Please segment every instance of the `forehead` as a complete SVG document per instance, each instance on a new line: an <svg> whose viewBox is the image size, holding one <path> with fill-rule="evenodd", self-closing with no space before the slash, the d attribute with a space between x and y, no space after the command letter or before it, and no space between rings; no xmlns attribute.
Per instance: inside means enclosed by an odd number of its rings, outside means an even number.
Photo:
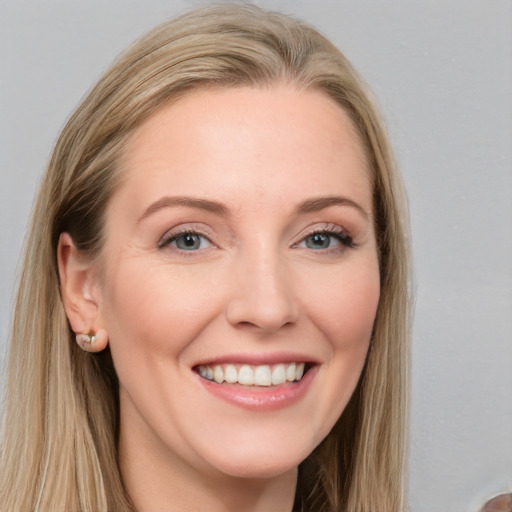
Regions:
<svg viewBox="0 0 512 512"><path fill-rule="evenodd" d="M317 90L300 90L284 85L262 88L244 87L236 88L200 89L162 107L139 127L129 139L121 163L125 183L132 182L133 201L147 201L164 192L176 194L220 195L219 200L233 199L245 195L259 195L260 200L277 199L285 193L287 197L304 194L306 188L310 196L324 195L334 188L333 192L345 193L346 189L356 194L369 210L371 194L365 155L357 131L345 111L327 95Z"/></svg>

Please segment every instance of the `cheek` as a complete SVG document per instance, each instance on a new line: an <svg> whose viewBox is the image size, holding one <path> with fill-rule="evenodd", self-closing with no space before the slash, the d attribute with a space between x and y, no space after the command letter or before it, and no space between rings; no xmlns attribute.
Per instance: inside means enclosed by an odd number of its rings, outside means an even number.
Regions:
<svg viewBox="0 0 512 512"><path fill-rule="evenodd" d="M130 258L124 258L115 271L109 273L109 281L105 287L104 319L110 336L113 355L121 355L121 349L129 345L131 352L139 351L138 357L150 359L171 352L178 355L214 317L218 316L221 302L220 298L224 292L220 285L223 281L217 278L218 271L212 268L208 274L209 286L204 286L205 272L192 266L183 268L167 263L159 262L148 264L147 258L135 256Z"/></svg>
<svg viewBox="0 0 512 512"><path fill-rule="evenodd" d="M332 275L322 288L317 287L315 295L311 302L312 311L311 316L317 329L321 331L329 346L328 359L320 377L323 379L323 391L319 399L319 407L325 411L325 423L320 422L315 426L322 435L326 435L341 415L356 387L365 362L380 296L380 282L377 262L359 266Z"/></svg>
<svg viewBox="0 0 512 512"><path fill-rule="evenodd" d="M377 262L370 260L367 265L360 265L343 269L339 272L331 274L328 279L323 280L324 285L309 289L315 289L314 297L311 301L311 306L314 310L312 316L317 326L330 342L334 350L357 350L361 345L365 346L369 341L372 331L380 296L380 280Z"/></svg>

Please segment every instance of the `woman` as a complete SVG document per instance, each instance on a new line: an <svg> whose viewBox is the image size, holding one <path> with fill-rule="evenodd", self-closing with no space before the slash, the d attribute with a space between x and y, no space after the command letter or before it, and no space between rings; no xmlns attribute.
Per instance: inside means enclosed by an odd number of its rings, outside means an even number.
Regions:
<svg viewBox="0 0 512 512"><path fill-rule="evenodd" d="M34 211L14 318L4 419L1 486L2 510L144 511L149 510L312 510L397 511L403 509L406 424L408 277L405 212L401 183L379 118L354 70L338 50L308 25L254 7L233 5L199 9L155 29L123 54L70 119L58 141Z"/></svg>

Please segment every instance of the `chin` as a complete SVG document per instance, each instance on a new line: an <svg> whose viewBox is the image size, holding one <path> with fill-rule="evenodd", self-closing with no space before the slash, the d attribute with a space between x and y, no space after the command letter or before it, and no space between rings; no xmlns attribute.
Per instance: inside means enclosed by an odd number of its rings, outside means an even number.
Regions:
<svg viewBox="0 0 512 512"><path fill-rule="evenodd" d="M309 456L314 447L310 448L299 447L293 450L277 450L254 447L252 450L240 450L234 449L230 450L228 458L220 458L210 462L221 472L232 477L248 479L259 479L274 478L285 474L295 470L303 460Z"/></svg>
<svg viewBox="0 0 512 512"><path fill-rule="evenodd" d="M235 465L231 464L218 469L227 476L243 479L269 479L281 476L295 470L301 461L294 464L277 464L273 461L259 464L249 463L239 464Z"/></svg>

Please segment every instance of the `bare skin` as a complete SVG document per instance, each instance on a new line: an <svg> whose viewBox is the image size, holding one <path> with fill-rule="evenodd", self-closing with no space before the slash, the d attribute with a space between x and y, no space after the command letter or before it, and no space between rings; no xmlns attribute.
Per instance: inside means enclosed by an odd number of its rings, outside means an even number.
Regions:
<svg viewBox="0 0 512 512"><path fill-rule="evenodd" d="M268 88L241 88L197 91L160 110L133 133L123 159L124 179L108 205L102 279L91 267L77 265L78 257L70 239L61 237L61 266L68 277L62 284L71 325L78 333L85 328L106 331L120 384L121 428L119 448L121 470L126 487L138 511L283 512L292 510L298 466L329 432L346 405L356 385L365 360L379 298L379 270L372 216L372 196L361 145L345 112L324 94L281 85ZM210 376L217 365L226 377L246 365L249 375L272 372L272 384L218 383ZM299 366L305 362L305 373L281 383L279 375Z"/></svg>

